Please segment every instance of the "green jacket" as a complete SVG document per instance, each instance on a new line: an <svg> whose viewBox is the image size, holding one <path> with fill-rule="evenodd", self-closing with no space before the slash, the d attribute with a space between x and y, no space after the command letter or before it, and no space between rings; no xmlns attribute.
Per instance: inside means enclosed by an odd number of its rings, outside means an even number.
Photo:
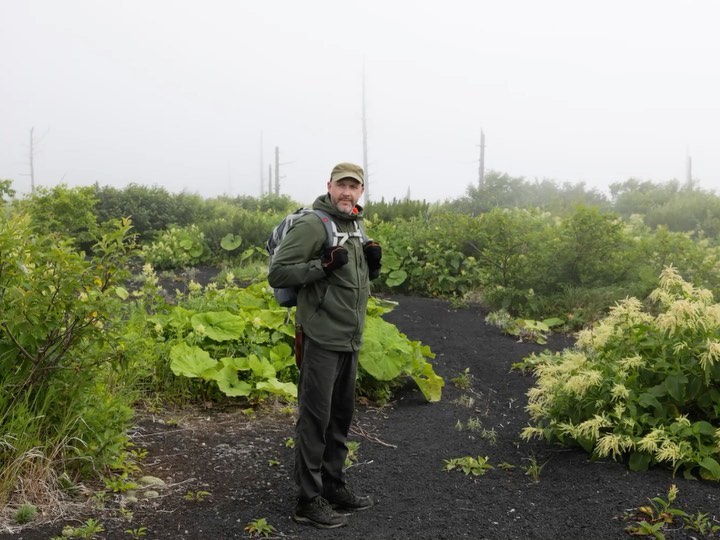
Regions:
<svg viewBox="0 0 720 540"><path fill-rule="evenodd" d="M290 287L301 286L298 296L296 322L301 324L306 335L328 350L337 351L355 351L361 348L369 291L369 275L361 238L350 238L344 245L348 252L348 263L327 276L321 266L322 253L327 235L323 224L316 214L309 213L296 221L286 234L270 266L268 280L272 287ZM329 194L317 197L312 208L323 210L333 217L340 232L353 232L355 228L354 221L362 218L362 208L357 205L358 213L350 215L340 213L331 203Z"/></svg>

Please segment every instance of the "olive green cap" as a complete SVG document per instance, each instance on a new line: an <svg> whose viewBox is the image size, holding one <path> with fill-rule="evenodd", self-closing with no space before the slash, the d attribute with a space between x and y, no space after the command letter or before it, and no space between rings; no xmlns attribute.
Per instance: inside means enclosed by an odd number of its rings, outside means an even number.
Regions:
<svg viewBox="0 0 720 540"><path fill-rule="evenodd" d="M364 172L361 167L355 164L347 162L337 164L332 170L331 175L331 181L338 181L345 178L350 178L360 182L360 184L364 185Z"/></svg>

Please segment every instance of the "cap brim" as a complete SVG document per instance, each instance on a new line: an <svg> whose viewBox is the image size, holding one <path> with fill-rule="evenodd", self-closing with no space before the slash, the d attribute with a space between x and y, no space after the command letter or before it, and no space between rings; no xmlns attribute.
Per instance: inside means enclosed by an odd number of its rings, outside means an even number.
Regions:
<svg viewBox="0 0 720 540"><path fill-rule="evenodd" d="M356 181L363 185L364 185L362 178L355 174L351 172L342 172L344 173L337 174L332 176L331 181L336 182L343 179L351 179Z"/></svg>

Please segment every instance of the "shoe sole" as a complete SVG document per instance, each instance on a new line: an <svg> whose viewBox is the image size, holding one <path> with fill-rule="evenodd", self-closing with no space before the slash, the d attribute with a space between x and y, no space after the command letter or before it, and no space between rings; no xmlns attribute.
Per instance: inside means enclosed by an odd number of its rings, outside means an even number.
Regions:
<svg viewBox="0 0 720 540"><path fill-rule="evenodd" d="M353 512L364 511L374 507L374 503L370 504L371 505L360 507L345 507L340 505L332 504L331 505L332 508L339 513L341 513L346 516L352 514Z"/></svg>
<svg viewBox="0 0 720 540"><path fill-rule="evenodd" d="M293 515L292 519L297 523L302 524L308 524L321 529L330 529L343 527L347 525L347 521L342 522L337 524L326 524L319 522L313 520L309 518L303 516Z"/></svg>

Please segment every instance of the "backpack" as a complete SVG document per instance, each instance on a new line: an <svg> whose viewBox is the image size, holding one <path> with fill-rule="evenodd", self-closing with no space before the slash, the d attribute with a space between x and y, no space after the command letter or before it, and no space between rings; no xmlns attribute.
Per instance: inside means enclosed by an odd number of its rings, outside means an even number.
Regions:
<svg viewBox="0 0 720 540"><path fill-rule="evenodd" d="M369 240L360 221L355 221L355 231L348 233L338 231L336 223L328 213L322 210L302 207L287 215L278 225L274 227L266 242L266 249L269 253L271 262L288 231L298 219L310 212L318 216L325 228L326 236L324 248L332 247L338 245L342 246L349 238L354 237L360 238L363 244ZM289 308L297 305L297 296L299 287L285 287L283 288L274 288L273 292L276 300L280 306Z"/></svg>

